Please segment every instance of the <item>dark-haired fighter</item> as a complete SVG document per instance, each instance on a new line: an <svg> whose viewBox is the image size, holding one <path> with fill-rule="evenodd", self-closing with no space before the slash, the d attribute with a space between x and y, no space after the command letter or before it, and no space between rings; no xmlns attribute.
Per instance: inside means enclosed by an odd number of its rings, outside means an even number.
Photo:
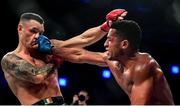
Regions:
<svg viewBox="0 0 180 106"><path fill-rule="evenodd" d="M166 79L159 65L154 58L153 58L147 53L143 53L139 52L139 47L141 40L141 30L139 26L136 22L127 20L123 20L121 21L117 21L113 23L111 27L107 36L107 39L104 45L107 51L108 52L102 53L103 54L99 53L102 57L96 57L98 56L92 53L94 52L84 51L85 52L76 51L76 53L80 55L84 53L83 57L80 57L79 60L82 60L82 63L86 62L98 65L98 61L94 61L99 58L99 63L104 61L108 66L110 69L116 80L116 81L126 93L128 96L130 100L132 105L172 105L174 104L172 94L170 88ZM66 59L71 58L67 55L71 54L71 50L69 50L74 48L67 48L61 47L57 40L53 40L51 41L54 47L52 49L54 55L57 55L62 56ZM89 60L88 62L84 60L84 57L88 58L89 56ZM105 59L102 61L102 60L101 58Z"/></svg>
<svg viewBox="0 0 180 106"><path fill-rule="evenodd" d="M174 104L172 95L167 81L159 65L154 58L151 57L150 54L146 53L140 53L138 49L141 41L141 30L139 26L136 22L127 20L121 20L123 21L118 21L112 24L112 25L107 36L107 39L104 45L107 51L107 59L105 59L109 67L117 82L126 93L128 96L130 100L132 105L172 105ZM112 60L117 62L112 62L108 60Z"/></svg>

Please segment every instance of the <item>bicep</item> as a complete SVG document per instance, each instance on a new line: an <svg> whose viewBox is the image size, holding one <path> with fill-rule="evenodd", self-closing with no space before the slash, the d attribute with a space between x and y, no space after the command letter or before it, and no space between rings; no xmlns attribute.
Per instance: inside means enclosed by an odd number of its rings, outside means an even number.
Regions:
<svg viewBox="0 0 180 106"><path fill-rule="evenodd" d="M149 104L151 96L153 92L153 76L151 76L147 77L147 78L140 81L136 81L132 87L131 95L131 99L132 105L134 104L138 105L136 104Z"/></svg>
<svg viewBox="0 0 180 106"><path fill-rule="evenodd" d="M93 28L92 28L88 30L81 34L82 37L80 37L84 39L82 40L86 43L83 45L82 46L82 47L89 46L89 45L94 43L98 41L104 37L107 33L107 32L102 31L100 27L95 27Z"/></svg>
<svg viewBox="0 0 180 106"><path fill-rule="evenodd" d="M62 46L65 47L82 47L80 48L88 46L96 42L106 35L106 32L102 31L100 27L93 27L95 28L91 28L87 30L81 34L74 37L63 42Z"/></svg>
<svg viewBox="0 0 180 106"><path fill-rule="evenodd" d="M11 59L7 57L8 58L3 58L1 62L1 64L3 71L5 71L14 77L21 80L26 81L33 83L40 83L40 81L42 81L44 77L42 75L38 74L39 70L33 67L28 64L27 64L20 60L17 60Z"/></svg>
<svg viewBox="0 0 180 106"><path fill-rule="evenodd" d="M94 65L102 66L103 67L107 67L106 61L104 59L102 55L102 53L97 52L93 52L85 50L82 49L82 53L79 57L79 58L82 63L86 63Z"/></svg>
<svg viewBox="0 0 180 106"><path fill-rule="evenodd" d="M63 47L65 48L61 48L61 50L58 50L54 53L58 56L60 56L64 58L64 60L69 61L75 63L85 63L101 66L106 66L106 64L101 54L97 52L93 52L85 50L86 49L78 48L69 48Z"/></svg>

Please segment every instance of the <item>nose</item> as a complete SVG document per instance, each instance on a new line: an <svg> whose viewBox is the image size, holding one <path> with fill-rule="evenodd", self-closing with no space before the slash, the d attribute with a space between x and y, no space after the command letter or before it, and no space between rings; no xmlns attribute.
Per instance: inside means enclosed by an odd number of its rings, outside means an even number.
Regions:
<svg viewBox="0 0 180 106"><path fill-rule="evenodd" d="M40 35L40 33L36 33L35 35L35 39L37 39Z"/></svg>
<svg viewBox="0 0 180 106"><path fill-rule="evenodd" d="M106 40L104 44L104 47L107 48L108 46L108 41Z"/></svg>

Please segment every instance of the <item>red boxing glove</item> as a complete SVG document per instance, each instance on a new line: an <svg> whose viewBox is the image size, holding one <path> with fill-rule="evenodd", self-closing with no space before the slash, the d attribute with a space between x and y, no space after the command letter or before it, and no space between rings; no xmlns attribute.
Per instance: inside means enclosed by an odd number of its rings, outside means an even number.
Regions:
<svg viewBox="0 0 180 106"><path fill-rule="evenodd" d="M105 22L101 25L101 29L106 32L110 31L109 30L109 27L108 22L111 21L116 21L118 19L118 15L119 16L127 10L121 9L116 9L114 10L113 10L106 15L106 22Z"/></svg>
<svg viewBox="0 0 180 106"><path fill-rule="evenodd" d="M53 56L53 60L52 58L54 64L58 67L64 62L64 59L58 56L57 58L57 56Z"/></svg>
<svg viewBox="0 0 180 106"><path fill-rule="evenodd" d="M101 30L102 30L106 32L110 31L109 30L108 22L105 22L100 26Z"/></svg>
<svg viewBox="0 0 180 106"><path fill-rule="evenodd" d="M106 21L112 20L110 21L116 21L118 17L119 16L126 11L123 9L116 9L114 10L113 10L106 15Z"/></svg>

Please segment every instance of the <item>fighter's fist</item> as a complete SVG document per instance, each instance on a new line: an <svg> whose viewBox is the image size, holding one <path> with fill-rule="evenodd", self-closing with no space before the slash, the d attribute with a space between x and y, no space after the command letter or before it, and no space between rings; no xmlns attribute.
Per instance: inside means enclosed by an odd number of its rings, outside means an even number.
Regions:
<svg viewBox="0 0 180 106"><path fill-rule="evenodd" d="M51 54L52 52L52 47L53 47L50 41L46 36L42 35L40 35L37 40L36 43L38 44L38 48L39 52L44 53Z"/></svg>
<svg viewBox="0 0 180 106"><path fill-rule="evenodd" d="M125 17L127 13L127 11L123 9L116 9L114 10L113 10L106 15L106 22L105 22L101 25L101 29L107 32L109 31L109 27L112 23L112 22L117 20L120 19L120 20L123 19L124 15Z"/></svg>
<svg viewBox="0 0 180 106"><path fill-rule="evenodd" d="M106 15L106 21L111 21L109 20L113 21L117 20L118 16L121 16L122 13L127 12L123 9L116 9L114 10L113 10Z"/></svg>
<svg viewBox="0 0 180 106"><path fill-rule="evenodd" d="M62 57L54 56L53 56L52 60L54 64L58 67L64 62L64 59Z"/></svg>

